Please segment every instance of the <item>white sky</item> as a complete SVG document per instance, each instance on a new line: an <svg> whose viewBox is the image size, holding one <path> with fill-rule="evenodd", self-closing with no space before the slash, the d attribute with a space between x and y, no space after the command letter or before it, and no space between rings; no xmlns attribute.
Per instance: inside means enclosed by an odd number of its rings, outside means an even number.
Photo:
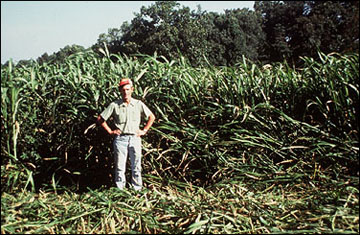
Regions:
<svg viewBox="0 0 360 235"><path fill-rule="evenodd" d="M134 13L139 13L142 6L148 7L156 1L1 1L1 62L2 64L11 58L15 61L32 59L36 59L46 52L50 55L58 51L66 46L75 44L87 48L95 44L100 34L107 33L109 28L120 28L123 22L127 21L130 23L134 17ZM197 4L201 6L202 11L223 13L225 9L247 8L253 9L254 1L178 1L181 5L190 7L191 10L197 10Z"/></svg>

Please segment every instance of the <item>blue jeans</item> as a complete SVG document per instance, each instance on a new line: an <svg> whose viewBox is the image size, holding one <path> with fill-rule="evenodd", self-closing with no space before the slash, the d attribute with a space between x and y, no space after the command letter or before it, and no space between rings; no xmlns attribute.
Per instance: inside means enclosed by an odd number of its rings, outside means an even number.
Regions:
<svg viewBox="0 0 360 235"><path fill-rule="evenodd" d="M115 161L115 182L116 186L120 189L124 189L126 182L125 171L126 173L126 164L128 155L130 159L132 175L131 182L132 185L135 190L139 190L142 188L141 165L141 138L134 135L119 135L114 138L113 145Z"/></svg>

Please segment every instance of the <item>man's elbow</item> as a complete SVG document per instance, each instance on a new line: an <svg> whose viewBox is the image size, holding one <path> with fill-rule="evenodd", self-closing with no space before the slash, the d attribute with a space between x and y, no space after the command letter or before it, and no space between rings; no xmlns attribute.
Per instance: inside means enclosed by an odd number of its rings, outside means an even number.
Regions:
<svg viewBox="0 0 360 235"><path fill-rule="evenodd" d="M104 120L101 116L100 114L97 119L97 124L100 125L104 122Z"/></svg>

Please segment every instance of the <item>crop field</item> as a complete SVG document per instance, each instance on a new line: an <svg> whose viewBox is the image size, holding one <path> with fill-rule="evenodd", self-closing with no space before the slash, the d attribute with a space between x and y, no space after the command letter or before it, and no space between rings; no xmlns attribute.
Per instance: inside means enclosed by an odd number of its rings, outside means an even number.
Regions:
<svg viewBox="0 0 360 235"><path fill-rule="evenodd" d="M36 64L25 66L16 66L11 63L1 68L1 234L26 233L146 233L277 233L359 233L359 54L319 54L317 58L302 57L303 65L297 69L285 62L260 66L246 59L232 67L218 67L212 66L194 67L184 58L169 61L165 57L141 55L126 57L110 54L105 49L103 59L91 51L70 55L62 64ZM121 98L116 85L122 77L132 78L135 86L134 98L143 100L158 118L143 139L143 171L144 189L139 193L129 188L123 191L116 189L113 180L112 138L96 122L97 115L113 100Z"/></svg>

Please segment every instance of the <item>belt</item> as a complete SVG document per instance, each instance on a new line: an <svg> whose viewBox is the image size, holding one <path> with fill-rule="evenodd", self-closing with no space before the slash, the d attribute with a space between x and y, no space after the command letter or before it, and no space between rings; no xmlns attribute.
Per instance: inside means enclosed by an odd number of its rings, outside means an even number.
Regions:
<svg viewBox="0 0 360 235"><path fill-rule="evenodd" d="M129 133L121 133L120 136L135 136L135 134Z"/></svg>

